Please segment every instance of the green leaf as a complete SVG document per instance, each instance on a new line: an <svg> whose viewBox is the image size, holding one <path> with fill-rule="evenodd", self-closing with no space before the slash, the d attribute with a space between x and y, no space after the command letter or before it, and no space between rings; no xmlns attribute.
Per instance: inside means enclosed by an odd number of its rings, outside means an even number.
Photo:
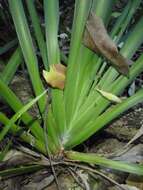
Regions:
<svg viewBox="0 0 143 190"><path fill-rule="evenodd" d="M74 114L77 97L77 91L82 88L81 87L80 82L79 82L81 78L80 79L81 72L83 75L83 69L85 69L85 64L89 64L86 61L90 60L91 58L92 53L86 49L86 52L82 46L82 38L86 21L87 18L91 7L91 0L87 1L84 1L76 0L75 7L73 24L72 28L72 32L70 48L68 63L67 73L65 91L64 93L66 110L66 118L67 126L70 127L70 125L72 118ZM81 63L81 58L84 62Z"/></svg>
<svg viewBox="0 0 143 190"><path fill-rule="evenodd" d="M23 105L19 99L9 87L0 79L0 95L7 104L16 112L18 112L21 108L22 110ZM30 127L30 129L33 135L39 139L43 140L43 131L40 125L39 126L39 122L33 119L31 115L26 112L26 113L23 114L21 118L24 123L25 123L27 127Z"/></svg>
<svg viewBox="0 0 143 190"><path fill-rule="evenodd" d="M93 11L95 12L97 16L101 17L103 19L104 23L108 23L112 12L112 9L114 5L116 2L116 0L107 0L109 1L103 0L98 1L100 0L93 0L92 11Z"/></svg>
<svg viewBox="0 0 143 190"><path fill-rule="evenodd" d="M27 143L38 150L40 152L46 155L47 153L45 147L44 142L41 141L43 140L40 140L31 135L28 131L24 131L23 128L15 124L13 124L9 131L12 135L14 135L19 136L19 137L22 141ZM10 122L10 118L9 120L3 113L0 113L0 121L3 125L7 126ZM54 147L53 144L53 143L49 146L53 148ZM51 137L48 137L50 141L51 142L53 141L49 138Z"/></svg>
<svg viewBox="0 0 143 190"><path fill-rule="evenodd" d="M16 39L15 39L11 41L6 44L2 47L0 47L0 55L4 54L5 53L15 46L17 44L18 40Z"/></svg>
<svg viewBox="0 0 143 190"><path fill-rule="evenodd" d="M44 0L44 10L45 18L46 36L46 40L48 56L49 63L50 65L55 64L60 64L60 52L58 42L58 33L59 15L59 2L56 0L48 0L50 1ZM52 107L53 115L55 119L56 123L58 127L58 134L59 132L61 139L63 135L66 127L65 110L65 105L63 95L63 91L58 89L52 89Z"/></svg>
<svg viewBox="0 0 143 190"><path fill-rule="evenodd" d="M101 114L100 116L96 117L95 116L95 112L94 114L95 109L93 110L91 110L91 112L88 117L89 118L83 126L82 120L86 117L86 115L81 118L81 120L76 121L74 124L74 125L70 132L69 130L67 136L68 136L67 140L64 145L66 149L69 149L78 145L87 139L92 135L101 129L111 121L117 117L125 111L137 104L141 102L142 102L143 96L143 89L142 89L132 96L133 97L128 98L115 106L111 107ZM109 102L107 99L105 100L108 102ZM78 135L75 135L76 134Z"/></svg>
<svg viewBox="0 0 143 190"><path fill-rule="evenodd" d="M3 152L0 152L0 162L3 160L9 149L12 144L12 141L10 139L4 148L5 149L1 151Z"/></svg>
<svg viewBox="0 0 143 190"><path fill-rule="evenodd" d="M20 0L8 0L11 13L14 23L20 45L28 70L31 80L34 91L36 96L37 96L43 92L44 88L41 80L40 77L38 66L38 61L35 52L34 46L32 40L32 39L28 25L23 7L22 1ZM41 112L42 114L45 109L46 101L46 96L43 96L38 102L38 104Z"/></svg>
<svg viewBox="0 0 143 190"><path fill-rule="evenodd" d="M21 63L23 58L22 55L20 48L17 48L15 52L14 52L12 56L5 67L1 75L1 77L4 82L4 83L8 85L12 80L14 76L14 74L15 74L18 67Z"/></svg>
<svg viewBox="0 0 143 190"><path fill-rule="evenodd" d="M17 112L10 120L8 124L4 127L0 133L0 141L2 141L5 136L14 123L21 117L23 113L25 113L28 109L32 107L32 105L36 103L42 96L46 94L47 91L44 91L44 92L32 100Z"/></svg>
<svg viewBox="0 0 143 190"><path fill-rule="evenodd" d="M47 46L48 60L50 65L53 64L59 64L60 62L60 53L58 43L58 37L57 39L58 32L59 14L59 9L58 11L59 6L59 2L56 0L48 0L50 1L44 0L44 10L45 18L46 36L46 42Z"/></svg>
<svg viewBox="0 0 143 190"><path fill-rule="evenodd" d="M46 44L44 40L44 37L40 26L40 22L38 14L36 10L36 8L34 4L34 1L32 0L28 1L30 0L26 0L27 5L31 18L35 34L36 38L40 51L44 65L45 69L48 70L48 60L47 53Z"/></svg>
<svg viewBox="0 0 143 190"><path fill-rule="evenodd" d="M47 132L49 136L48 137L48 143L50 144L54 144L56 148L53 152L54 154L60 152L62 148L61 143L61 141L58 131L59 130L52 112L51 107L49 107L47 118L46 126L47 128Z"/></svg>
<svg viewBox="0 0 143 190"><path fill-rule="evenodd" d="M120 161L116 161L105 158L97 155L98 154L90 153L83 153L70 151L65 153L68 159L73 160L97 165L109 168L121 171L135 174L139 175L143 175L143 165L128 163Z"/></svg>

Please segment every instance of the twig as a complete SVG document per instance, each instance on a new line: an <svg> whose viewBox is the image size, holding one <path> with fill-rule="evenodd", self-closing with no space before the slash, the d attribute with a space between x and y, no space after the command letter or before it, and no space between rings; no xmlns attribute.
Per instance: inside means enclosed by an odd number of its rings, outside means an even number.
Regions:
<svg viewBox="0 0 143 190"><path fill-rule="evenodd" d="M132 148L132 143L142 136L143 134L143 124L138 131L128 143L119 150L116 152L112 153L109 155L107 156L110 158L122 156L124 154Z"/></svg>
<svg viewBox="0 0 143 190"><path fill-rule="evenodd" d="M43 116L44 120L44 127L43 125L44 131L45 145L46 151L49 158L49 162L52 170L53 175L55 179L56 185L58 190L61 190L59 185L55 170L54 166L53 166L51 157L50 152L48 145L48 139L47 135L48 137L47 133L48 135L47 126L47 119L48 109L49 105L48 107L49 103L49 97L51 96L48 96L48 98L46 108L44 114L44 118Z"/></svg>
<svg viewBox="0 0 143 190"><path fill-rule="evenodd" d="M124 147L120 149L113 153L107 155L107 157L111 159L112 158L118 157L123 155L124 154L128 151L130 150L131 146L127 146L126 148L126 144Z"/></svg>
<svg viewBox="0 0 143 190"><path fill-rule="evenodd" d="M125 146L125 148L129 147L130 143L131 144L143 135L143 124L135 135Z"/></svg>
<svg viewBox="0 0 143 190"><path fill-rule="evenodd" d="M81 188L85 189L85 185L81 183L81 182L79 181L83 179L80 178L80 180L78 179L80 176L75 176L78 175L73 169L74 168L69 167L71 168L67 168L73 178L78 185L82 187Z"/></svg>
<svg viewBox="0 0 143 190"><path fill-rule="evenodd" d="M75 166L84 170L86 170L92 173L94 173L102 177L112 183L120 188L120 189L125 190L127 190L119 184L119 183L112 179L107 176L101 172L100 172L97 170L84 165L74 163L70 162L66 161L68 162L64 162L62 163L68 166L70 165L71 166Z"/></svg>

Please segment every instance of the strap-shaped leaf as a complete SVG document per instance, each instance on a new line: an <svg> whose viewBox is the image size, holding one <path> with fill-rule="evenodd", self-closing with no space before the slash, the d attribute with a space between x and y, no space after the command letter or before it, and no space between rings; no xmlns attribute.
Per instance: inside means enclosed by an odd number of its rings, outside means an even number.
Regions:
<svg viewBox="0 0 143 190"><path fill-rule="evenodd" d="M29 109L42 97L44 96L47 91L46 89L44 92L32 100L18 111L10 120L8 124L4 127L0 134L0 141L3 140L4 137L12 126L22 115L23 114Z"/></svg>
<svg viewBox="0 0 143 190"><path fill-rule="evenodd" d="M143 166L142 164L138 165L140 164L134 164L126 162L119 161L115 161L110 159L105 158L93 153L85 153L70 151L68 151L65 153L68 158L72 160L74 160L78 162L79 161L87 163L94 164L101 166L106 167L113 169L118 170L135 174L143 176Z"/></svg>

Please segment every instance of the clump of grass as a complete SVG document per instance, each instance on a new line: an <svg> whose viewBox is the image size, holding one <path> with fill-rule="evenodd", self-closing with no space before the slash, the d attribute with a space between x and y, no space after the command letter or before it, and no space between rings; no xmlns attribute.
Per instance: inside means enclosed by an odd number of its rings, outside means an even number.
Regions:
<svg viewBox="0 0 143 190"><path fill-rule="evenodd" d="M52 101L47 110L47 98L40 74L39 73L38 61L24 9L23 4L21 0L9 0L9 5L20 46L21 51L17 50L10 60L8 65L1 75L0 82L0 95L9 106L14 110L15 115L9 120L4 113L0 113L0 122L3 123L3 128L0 134L0 140L3 140L7 133L18 135L20 130L19 138L35 148L39 152L46 156L49 156L54 161L53 157L60 160L62 164L67 160L77 161L94 164L140 175L143 175L143 165L124 163L119 161L115 161L104 158L95 154L75 152L72 149L83 142L125 111L138 103L142 102L143 96L143 90L141 89L132 96L124 100L113 105L112 101L108 99L107 94L116 97L121 95L126 87L143 71L143 54L133 63L129 69L129 75L128 77L121 74L108 63L101 54L95 53L83 45L83 36L85 29L86 22L91 11L103 20L104 23L107 27L111 18L112 8L115 3L113 0L105 1L99 1L93 0L84 1L76 0L69 53L67 60L66 76L64 89L51 88ZM43 5L45 20L45 31L43 35L34 1L27 0L26 3L32 23L35 34L35 38L43 61L44 69L48 71L53 64L61 64L60 51L58 43L59 5L58 0L45 0ZM132 57L143 41L142 32L143 34L143 18L141 17L138 22L134 25L130 31L125 31L130 22L141 1L135 0L127 3L122 13L117 19L111 31L110 35L117 45L122 42L123 44L120 52L126 59L131 59ZM15 72L23 54L24 59L29 75L33 89L36 98L25 106L21 102L12 90L7 86ZM35 120L27 111L37 100L42 122L37 119ZM22 123L15 124L16 120L21 118ZM31 166L24 171L26 172L30 171L30 167L35 168L39 166ZM0 176L5 175L6 171L1 171ZM7 70L7 75L5 79L4 74ZM46 126L46 131L42 126ZM16 173L16 169L11 171ZM20 126L24 124L25 128ZM45 136L47 140L45 144Z"/></svg>

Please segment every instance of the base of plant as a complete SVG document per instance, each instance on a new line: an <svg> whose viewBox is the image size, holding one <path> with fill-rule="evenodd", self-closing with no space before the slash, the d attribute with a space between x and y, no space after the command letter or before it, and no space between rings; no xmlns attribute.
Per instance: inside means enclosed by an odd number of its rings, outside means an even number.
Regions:
<svg viewBox="0 0 143 190"><path fill-rule="evenodd" d="M59 154L54 156L50 156L50 159L46 158L45 156L41 156L41 159L36 162L36 160L33 164L35 165L27 164L27 165L14 168L10 168L0 171L0 175L1 177L20 175L24 173L27 173L36 171L41 169L45 167L49 167L53 166L55 167L60 165L63 166L74 166L78 164L80 168L80 165L84 164L84 166L87 164L95 164L95 166L101 166L107 168L105 167L116 170L115 169L125 172L133 173L134 174L143 175L143 165L124 163L126 162L117 161L108 159L100 156L96 154L88 153L83 153L72 151L66 151L62 153L64 154Z"/></svg>

